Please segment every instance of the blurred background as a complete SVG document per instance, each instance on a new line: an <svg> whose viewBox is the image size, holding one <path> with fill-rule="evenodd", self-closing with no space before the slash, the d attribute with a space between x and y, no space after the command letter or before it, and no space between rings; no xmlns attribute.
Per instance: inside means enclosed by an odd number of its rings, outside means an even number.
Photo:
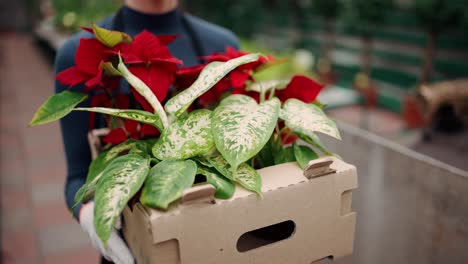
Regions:
<svg viewBox="0 0 468 264"><path fill-rule="evenodd" d="M343 141L337 142L324 137L323 141L348 162L358 166L360 188L354 192L353 208L359 213L354 255L337 261L341 263L468 263L468 106L468 0L236 0L191 0L181 2L183 10L230 29L241 39L243 50L265 52L288 61L271 69L271 76L284 77L300 71L328 85L319 98L326 105L328 114L337 120L343 135ZM58 0L20 0L0 2L0 51L1 219L1 249L3 263L97 263L98 256L88 243L88 239L67 211L64 201L65 162L58 123L31 128L26 127L35 110L53 91L53 77L52 67L55 53L67 37L92 22L113 14L122 4L121 0L84 0L80 1Z"/></svg>

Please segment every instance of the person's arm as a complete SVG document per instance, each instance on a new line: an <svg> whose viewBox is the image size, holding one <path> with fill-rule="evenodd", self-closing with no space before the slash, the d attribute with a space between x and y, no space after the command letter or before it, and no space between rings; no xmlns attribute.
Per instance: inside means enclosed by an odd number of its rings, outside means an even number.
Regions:
<svg viewBox="0 0 468 264"><path fill-rule="evenodd" d="M77 191L85 182L88 169L91 160L91 156L89 146L87 139L89 116L87 112L77 112L72 113L61 119L60 123L66 159L67 165L67 174L65 188L65 196L67 205L70 209L74 203L74 198ZM68 68L75 64L75 53L80 39L76 35L68 40L57 53L54 70L55 74ZM70 88L55 81L55 92L57 93L68 89L79 92L83 91L83 85L79 85ZM73 212L74 217L77 218L82 205L78 205ZM89 106L89 102L86 101L79 106Z"/></svg>

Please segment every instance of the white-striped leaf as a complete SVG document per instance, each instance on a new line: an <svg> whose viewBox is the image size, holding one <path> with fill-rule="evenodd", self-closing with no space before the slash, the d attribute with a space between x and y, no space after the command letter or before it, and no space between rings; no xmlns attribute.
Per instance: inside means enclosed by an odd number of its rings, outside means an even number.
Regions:
<svg viewBox="0 0 468 264"><path fill-rule="evenodd" d="M212 168L203 166L198 163L197 169L197 173L205 176L208 183L214 186L216 190L215 197L221 199L227 199L231 198L235 191L235 184L221 174L216 170Z"/></svg>
<svg viewBox="0 0 468 264"><path fill-rule="evenodd" d="M212 62L205 66L195 82L191 86L172 98L164 105L167 112L172 115L178 116L186 110L195 100L197 98L206 92L231 71L237 67L244 64L258 60L259 56L258 54L249 54L224 62Z"/></svg>
<svg viewBox="0 0 468 264"><path fill-rule="evenodd" d="M308 104L296 99L288 99L284 105L280 113L280 118L284 120L287 127L288 127L294 132L306 135L314 134L312 132L320 132L341 140L341 137L335 122L326 116L322 109L313 104Z"/></svg>
<svg viewBox="0 0 468 264"><path fill-rule="evenodd" d="M103 171L109 162L109 161L111 161L106 159L107 153L107 151L100 153L91 163L88 169L88 171L86 179L86 183L92 182L94 178Z"/></svg>
<svg viewBox="0 0 468 264"><path fill-rule="evenodd" d="M98 26L94 23L92 23L92 26L94 34L99 41L105 45L110 48L112 48L116 45L123 42L127 43L131 43L132 42L132 38L127 34L123 32L117 31L112 31Z"/></svg>
<svg viewBox="0 0 468 264"><path fill-rule="evenodd" d="M96 189L94 203L95 201L94 214L94 224L96 232L105 245L106 244L117 219L120 215L123 209L130 199L134 196L144 183L149 171L149 160L135 154L130 154L116 158L110 163L102 173L102 177L99 181Z"/></svg>
<svg viewBox="0 0 468 264"><path fill-rule="evenodd" d="M260 196L262 195L261 190L261 178L257 171L245 163L240 164L237 170L233 173L230 164L220 155L216 155L218 156L207 157L207 159L214 168L220 173L227 178L239 184L246 189L255 192Z"/></svg>
<svg viewBox="0 0 468 264"><path fill-rule="evenodd" d="M301 168L302 169L304 169L310 161L318 158L318 156L315 151L310 148L306 146L302 146L297 144L297 141L293 143L294 154L297 162Z"/></svg>
<svg viewBox="0 0 468 264"><path fill-rule="evenodd" d="M259 152L268 141L271 136L277 122L280 106L280 101L276 98L265 102L258 105L253 98L243 95L229 96L215 109L212 115L212 127L214 139L217 149L233 168L233 172L242 163L248 160Z"/></svg>
<svg viewBox="0 0 468 264"><path fill-rule="evenodd" d="M160 160L177 160L190 158L210 151L214 146L213 136L211 130L211 111L204 109L203 109L190 112L186 118L180 119L175 122L163 132L160 138L153 147L153 155Z"/></svg>
<svg viewBox="0 0 468 264"><path fill-rule="evenodd" d="M190 160L180 161L162 161L154 166L150 171L141 193L140 202L144 205L154 208L167 209L169 204L180 198L182 195L184 190L191 187L194 182L197 170L197 166L195 162Z"/></svg>
<svg viewBox="0 0 468 264"><path fill-rule="evenodd" d="M122 153L128 151L134 147L137 143L137 141L132 139L128 139L128 140L117 145L111 148L107 153L104 158L104 161L107 162L111 161Z"/></svg>
<svg viewBox="0 0 468 264"><path fill-rule="evenodd" d="M267 92L273 89L280 90L281 90L285 89L290 80L270 80L266 81L262 81L254 82L248 86L246 87L246 91L253 91L258 93Z"/></svg>
<svg viewBox="0 0 468 264"><path fill-rule="evenodd" d="M77 111L84 111L100 113L131 120L151 125L157 128L161 131L163 130L162 124L160 118L156 115L149 112L143 110L133 109L119 109L100 107L92 107L90 108L76 108L72 110Z"/></svg>
<svg viewBox="0 0 468 264"><path fill-rule="evenodd" d="M155 112L159 117L161 121L163 128L167 128L169 124L167 116L162 106L155 95L147 85L141 80L130 72L123 62L121 57L119 54L119 60L118 69L121 74L136 91L145 98L148 102L153 108Z"/></svg>
<svg viewBox="0 0 468 264"><path fill-rule="evenodd" d="M37 110L29 124L29 126L34 126L43 124L55 121L65 116L71 112L75 106L87 99L88 96L85 94L66 90L59 93L55 94L48 98L44 104Z"/></svg>

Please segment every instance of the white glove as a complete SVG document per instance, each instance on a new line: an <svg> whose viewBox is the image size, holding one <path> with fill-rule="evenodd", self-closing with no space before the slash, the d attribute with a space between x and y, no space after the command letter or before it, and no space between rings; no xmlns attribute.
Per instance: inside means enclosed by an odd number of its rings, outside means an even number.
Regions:
<svg viewBox="0 0 468 264"><path fill-rule="evenodd" d="M79 221L81 226L83 230L87 232L91 240L93 246L98 249L104 258L117 264L134 264L134 259L129 249L123 240L119 235L115 229L112 231L107 243L107 248L105 248L103 243L96 233L94 226L94 203L93 201L83 204L79 214ZM116 223L116 227L120 229L120 223Z"/></svg>

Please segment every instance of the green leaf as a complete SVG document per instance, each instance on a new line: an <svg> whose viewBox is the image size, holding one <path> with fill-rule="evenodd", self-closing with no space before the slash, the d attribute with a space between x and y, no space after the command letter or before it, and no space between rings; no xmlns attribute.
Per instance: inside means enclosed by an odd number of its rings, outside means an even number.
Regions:
<svg viewBox="0 0 468 264"><path fill-rule="evenodd" d="M301 169L303 169L308 165L309 161L319 158L315 151L306 146L304 146L298 145L295 141L293 144L295 158L299 165Z"/></svg>
<svg viewBox="0 0 468 264"><path fill-rule="evenodd" d="M132 42L132 38L127 34L123 32L117 31L112 31L98 26L94 23L92 23L92 27L94 32L94 34L99 41L105 45L110 48L112 48L118 44L122 43L122 42L126 43L130 43Z"/></svg>
<svg viewBox="0 0 468 264"><path fill-rule="evenodd" d="M241 65L258 60L259 56L258 54L249 54L224 62L212 62L205 66L195 82L191 86L172 98L165 104L165 108L168 114L177 116L186 111L189 106L200 96L210 89L232 70Z"/></svg>
<svg viewBox="0 0 468 264"><path fill-rule="evenodd" d="M296 99L288 99L284 105L280 113L280 118L284 120L287 127L289 127L293 132L308 135L313 134L313 132L320 132L341 140L341 137L335 122L327 117L320 107L313 104L308 104Z"/></svg>
<svg viewBox="0 0 468 264"><path fill-rule="evenodd" d="M160 138L153 147L153 153L155 157L161 160L177 160L190 158L210 151L214 146L213 136L211 130L211 111L204 109L192 111L186 118L178 120L165 130L162 134Z"/></svg>
<svg viewBox="0 0 468 264"><path fill-rule="evenodd" d="M180 161L162 161L154 166L150 171L144 185L140 199L140 202L144 205L154 208L167 209L170 203L178 199L182 196L184 190L191 187L194 182L197 170L197 166L195 162L190 160Z"/></svg>
<svg viewBox="0 0 468 264"><path fill-rule="evenodd" d="M284 163L296 161L293 148L291 147L287 147L283 148L283 147L279 149L279 151L274 153L274 158L275 164L282 164Z"/></svg>
<svg viewBox="0 0 468 264"><path fill-rule="evenodd" d="M102 69L107 75L112 76L121 76L122 74L116 69L112 63L113 62L107 62L101 61L101 63L99 65L99 69Z"/></svg>
<svg viewBox="0 0 468 264"><path fill-rule="evenodd" d="M97 159L92 160L88 170L87 178L86 179L86 183L92 182L94 178L103 171L109 162L109 161L111 161L106 159L107 153L107 151L99 154L96 158Z"/></svg>
<svg viewBox="0 0 468 264"><path fill-rule="evenodd" d="M90 108L76 108L72 110L77 111L84 111L100 113L135 121L151 125L157 128L162 132L163 128L160 118L156 115L149 112L143 110L131 109L117 109L101 107L92 107Z"/></svg>
<svg viewBox="0 0 468 264"><path fill-rule="evenodd" d="M119 54L119 60L118 69L121 74L128 82L140 95L144 97L153 108L155 112L159 117L161 121L162 126L165 130L169 125L169 122L166 113L163 108L158 99L149 87L142 81L137 77L130 72L123 62L121 57Z"/></svg>
<svg viewBox="0 0 468 264"><path fill-rule="evenodd" d="M275 164L273 154L275 153L273 149L274 140L274 136L272 136L259 153L254 157L255 161L258 166L258 168L262 168L274 165Z"/></svg>
<svg viewBox="0 0 468 264"><path fill-rule="evenodd" d="M276 98L265 102L258 105L253 98L243 95L234 95L226 98L214 111L212 115L212 127L214 139L217 149L235 170L242 163L248 160L259 152L268 141L271 136L277 122L280 105L280 101Z"/></svg>
<svg viewBox="0 0 468 264"><path fill-rule="evenodd" d="M108 162L112 160L118 156L122 153L131 149L135 146L137 141L132 139L130 139L117 145L113 147L109 150L105 156L105 162Z"/></svg>
<svg viewBox="0 0 468 264"><path fill-rule="evenodd" d="M312 133L308 135L297 133L297 136L301 139L308 143L319 150L326 155L335 155L327 149L323 144L319 138L315 133Z"/></svg>
<svg viewBox="0 0 468 264"><path fill-rule="evenodd" d="M240 164L237 170L233 173L229 163L220 155L215 156L207 157L207 159L217 171L230 180L236 182L246 189L255 192L260 196L262 195L261 190L261 178L257 171L250 166L245 163Z"/></svg>
<svg viewBox="0 0 468 264"><path fill-rule="evenodd" d="M103 175L103 173L101 172L93 178L90 181L85 183L76 193L74 199L74 204L71 208L72 212L73 211L75 207L82 203L89 201L95 193L96 187L101 179Z"/></svg>
<svg viewBox="0 0 468 264"><path fill-rule="evenodd" d="M139 140L135 142L136 144L129 150L129 154L137 154L143 157L148 158L152 158L152 148L156 141L155 139L149 139L147 140Z"/></svg>
<svg viewBox="0 0 468 264"><path fill-rule="evenodd" d="M220 174L219 172L212 168L207 167L200 165L198 165L197 170L197 174L200 174L205 176L206 178L208 183L214 186L216 190L215 197L221 199L228 199L232 197L235 191L235 184L233 183L228 179Z"/></svg>
<svg viewBox="0 0 468 264"><path fill-rule="evenodd" d="M70 91L66 90L49 97L46 101L36 112L33 117L29 124L31 126L39 125L55 121L65 116L71 112L75 106L87 99L88 96L85 94Z"/></svg>
<svg viewBox="0 0 468 264"><path fill-rule="evenodd" d="M110 163L102 173L103 175L99 181L96 190L94 202L95 203L94 212L94 224L96 232L105 245L106 244L117 219L120 215L123 209L130 199L134 196L144 183L149 171L149 159L145 159L138 155L134 154L130 154L116 158Z"/></svg>
<svg viewBox="0 0 468 264"><path fill-rule="evenodd" d="M246 91L253 91L258 93L267 92L273 89L280 90L281 90L285 89L290 80L270 80L266 81L262 81L254 82L250 85L246 87Z"/></svg>

